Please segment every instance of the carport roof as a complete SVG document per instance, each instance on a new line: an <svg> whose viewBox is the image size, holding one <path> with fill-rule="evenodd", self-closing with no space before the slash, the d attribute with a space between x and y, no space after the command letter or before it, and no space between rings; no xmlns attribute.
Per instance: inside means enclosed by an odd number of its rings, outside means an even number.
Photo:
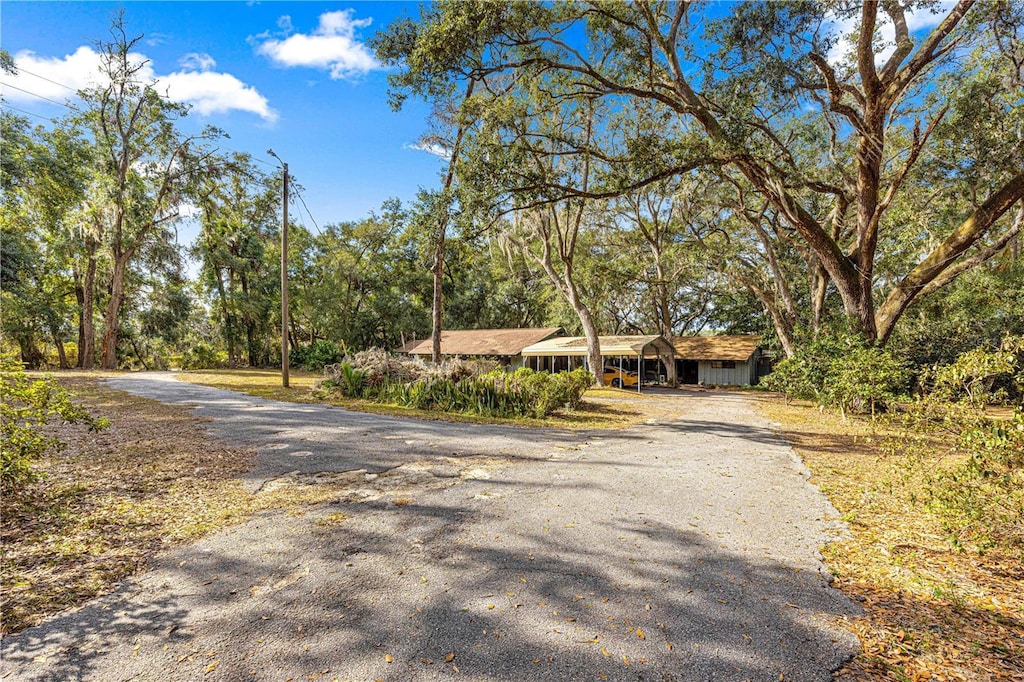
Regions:
<svg viewBox="0 0 1024 682"><path fill-rule="evenodd" d="M673 341L676 359L695 360L723 360L746 361L751 357L760 344L760 336L754 335L741 335L729 336L714 336L676 337Z"/></svg>
<svg viewBox="0 0 1024 682"><path fill-rule="evenodd" d="M441 338L441 354L448 356L517 356L526 346L563 332L560 327L546 328L494 329L462 330L443 330ZM413 355L432 355L432 339L410 341L400 348L398 352Z"/></svg>
<svg viewBox="0 0 1024 682"><path fill-rule="evenodd" d="M657 334L649 336L602 336L598 337L601 354L605 356L629 355L630 356L645 355L650 352L657 354L670 354L673 348L667 340ZM553 356L585 356L587 352L586 337L561 337L546 340L530 345L522 350L522 355L527 357L534 356L548 357Z"/></svg>

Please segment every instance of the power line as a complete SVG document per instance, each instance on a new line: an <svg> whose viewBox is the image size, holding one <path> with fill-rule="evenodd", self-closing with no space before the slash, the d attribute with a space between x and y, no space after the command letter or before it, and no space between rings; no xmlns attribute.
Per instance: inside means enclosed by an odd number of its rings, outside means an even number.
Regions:
<svg viewBox="0 0 1024 682"><path fill-rule="evenodd" d="M16 65L17 73L24 73L54 84L73 92L78 92L77 89L39 74L29 71L21 67Z"/></svg>
<svg viewBox="0 0 1024 682"><path fill-rule="evenodd" d="M72 106L66 103L57 101L50 98L14 85L6 82L0 81L1 84L5 87L9 87L19 91L57 105L66 107L72 110L76 110Z"/></svg>
<svg viewBox="0 0 1024 682"><path fill-rule="evenodd" d="M10 105L3 101L0 105L1 106L10 110L19 112L19 113L35 117L48 122L53 123L55 122L53 118L49 118L32 112L15 107Z"/></svg>
<svg viewBox="0 0 1024 682"><path fill-rule="evenodd" d="M319 235L323 237L323 234L319 227L316 221L308 207L301 192L296 190L296 194L310 219L313 223Z"/></svg>

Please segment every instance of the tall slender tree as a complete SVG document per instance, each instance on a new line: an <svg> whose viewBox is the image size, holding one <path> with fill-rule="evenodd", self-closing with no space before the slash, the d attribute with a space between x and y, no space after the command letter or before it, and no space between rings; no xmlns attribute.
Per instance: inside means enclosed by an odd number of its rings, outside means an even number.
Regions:
<svg viewBox="0 0 1024 682"><path fill-rule="evenodd" d="M103 315L104 327L101 348L103 369L114 369L118 366L117 345L128 270L148 245L168 237L187 198L187 185L214 165L213 152L203 148L201 142L219 137L219 131L210 127L195 135L182 135L177 126L177 121L188 113L188 107L163 98L152 83L143 81L144 65L132 51L142 37L128 38L122 15L117 15L111 26L112 42L100 43L103 84L80 92L84 110L76 119L92 136L99 161L97 177L91 189L90 201L94 206L94 218L103 222L100 246L110 261L110 275L106 288L109 294Z"/></svg>

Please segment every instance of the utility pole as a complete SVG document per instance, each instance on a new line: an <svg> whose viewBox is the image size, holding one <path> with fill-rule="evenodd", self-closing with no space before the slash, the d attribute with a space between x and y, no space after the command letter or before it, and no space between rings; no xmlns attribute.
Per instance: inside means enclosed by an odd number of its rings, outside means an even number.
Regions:
<svg viewBox="0 0 1024 682"><path fill-rule="evenodd" d="M281 236L281 342L282 364L282 387L289 388L289 345L288 336L289 314L288 289L288 225L289 179L288 164L282 161L272 149L268 149L268 154L276 159L282 164L283 172L283 216Z"/></svg>

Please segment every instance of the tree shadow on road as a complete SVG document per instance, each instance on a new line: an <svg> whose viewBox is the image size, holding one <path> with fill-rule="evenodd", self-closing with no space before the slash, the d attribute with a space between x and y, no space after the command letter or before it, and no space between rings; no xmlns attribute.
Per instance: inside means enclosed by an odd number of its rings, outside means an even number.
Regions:
<svg viewBox="0 0 1024 682"><path fill-rule="evenodd" d="M854 650L855 642L831 621L855 614L857 609L826 585L819 573L751 554L727 552L697 532L653 521L611 514L591 521L585 534L567 526L530 528L516 523L496 525L501 513L483 503L465 506L436 503L395 504L382 501L332 505L293 519L268 514L193 547L171 553L131 591L125 590L5 641L4 659L20 679L108 679L115 670L119 679L280 679L661 680L823 680ZM493 532L497 527L514 529L511 535Z"/></svg>
<svg viewBox="0 0 1024 682"><path fill-rule="evenodd" d="M781 435L769 428L723 421L710 421L681 418L676 420L662 424L661 427L684 437L690 436L707 435L727 439L740 439L760 444L776 446L789 446L789 442Z"/></svg>

